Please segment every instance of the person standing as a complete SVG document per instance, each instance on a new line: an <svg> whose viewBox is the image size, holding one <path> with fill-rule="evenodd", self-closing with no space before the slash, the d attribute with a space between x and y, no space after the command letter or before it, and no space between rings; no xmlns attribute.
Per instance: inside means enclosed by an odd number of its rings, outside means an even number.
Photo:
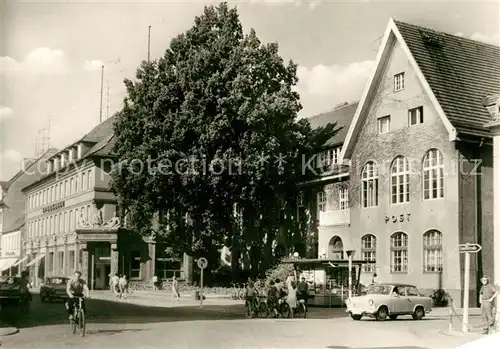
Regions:
<svg viewBox="0 0 500 349"><path fill-rule="evenodd" d="M290 285L289 291L287 295L286 301L290 308L290 314L293 319L294 316L296 311L297 305L297 287L295 281L292 281Z"/></svg>
<svg viewBox="0 0 500 349"><path fill-rule="evenodd" d="M128 282L127 277L126 275L122 275L119 279L119 298L127 298L128 290Z"/></svg>
<svg viewBox="0 0 500 349"><path fill-rule="evenodd" d="M120 279L117 273L116 273L112 275L110 279L110 288L111 292L117 296L118 298L119 294L119 281Z"/></svg>
<svg viewBox="0 0 500 349"><path fill-rule="evenodd" d="M306 303L307 305L308 293L308 284L305 279L305 277L301 277L301 281L298 283L297 290L298 288L297 295L297 299L299 300L303 299Z"/></svg>
<svg viewBox="0 0 500 349"><path fill-rule="evenodd" d="M180 298L179 289L179 285L175 275L174 275L172 279L172 301L174 301L174 300L178 302ZM204 295L200 295L201 298Z"/></svg>
<svg viewBox="0 0 500 349"><path fill-rule="evenodd" d="M481 306L483 318L484 333L487 334L489 333L494 324L494 316L493 311L494 307L493 304L498 293L498 290L489 282L489 278L486 276L484 276L480 279L483 285L480 290L480 299L479 299Z"/></svg>

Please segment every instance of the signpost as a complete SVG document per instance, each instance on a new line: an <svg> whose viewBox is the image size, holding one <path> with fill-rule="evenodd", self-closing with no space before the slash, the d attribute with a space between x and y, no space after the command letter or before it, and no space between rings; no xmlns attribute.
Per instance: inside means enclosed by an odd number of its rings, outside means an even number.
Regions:
<svg viewBox="0 0 500 349"><path fill-rule="evenodd" d="M470 277L470 253L477 253L483 248L477 244L465 243L467 244L459 244L459 253L465 253L465 262L464 285L464 290L463 313L462 332L467 333L468 331L468 321L469 299Z"/></svg>
<svg viewBox="0 0 500 349"><path fill-rule="evenodd" d="M200 308L204 307L203 306L203 277L204 269L207 267L208 263L207 259L203 257L202 257L197 260L197 264L200 269L201 269L200 278Z"/></svg>

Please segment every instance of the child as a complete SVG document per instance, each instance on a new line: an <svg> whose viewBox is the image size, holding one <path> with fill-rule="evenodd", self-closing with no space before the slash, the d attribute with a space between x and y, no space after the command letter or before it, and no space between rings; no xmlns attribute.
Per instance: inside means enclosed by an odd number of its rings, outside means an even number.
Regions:
<svg viewBox="0 0 500 349"><path fill-rule="evenodd" d="M272 308L273 314L274 312L274 317L278 317L278 292L276 286L275 288L275 283L272 279L269 284L268 295L268 305L271 310Z"/></svg>
<svg viewBox="0 0 500 349"><path fill-rule="evenodd" d="M255 293L256 289L255 291L254 283L253 282L249 282L246 290L246 294L247 312L247 316L252 317L254 312L253 305L256 294Z"/></svg>
<svg viewBox="0 0 500 349"><path fill-rule="evenodd" d="M290 285L291 286L288 293L287 298L287 302L290 308L291 317L293 318L297 307L297 287L295 281L292 281Z"/></svg>

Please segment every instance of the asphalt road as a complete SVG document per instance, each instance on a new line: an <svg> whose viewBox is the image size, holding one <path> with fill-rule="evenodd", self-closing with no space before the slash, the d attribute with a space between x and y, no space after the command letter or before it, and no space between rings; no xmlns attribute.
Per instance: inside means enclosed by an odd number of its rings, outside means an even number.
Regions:
<svg viewBox="0 0 500 349"><path fill-rule="evenodd" d="M451 348L474 338L446 337L438 334L439 328L446 328L446 322L442 320L426 320L415 322L411 318L394 321L378 322L370 320L362 321L354 321L347 317L344 309L310 308L308 319L246 319L244 305L205 305L201 310L199 306L159 307L150 307L131 304L126 301L116 302L107 300L89 299L87 304L88 316L87 334L84 338L72 334L63 303L41 303L36 295L29 316L16 316L13 309L6 309L3 320L17 326L20 330L18 334L1 338L2 348L16 349L65 348L118 348L122 349L135 348L194 348L214 349L233 348L293 348L352 349L420 349Z"/></svg>

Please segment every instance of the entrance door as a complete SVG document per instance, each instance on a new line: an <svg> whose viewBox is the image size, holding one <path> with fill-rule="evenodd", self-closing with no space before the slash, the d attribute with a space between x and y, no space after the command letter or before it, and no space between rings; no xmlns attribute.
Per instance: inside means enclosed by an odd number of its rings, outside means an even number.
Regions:
<svg viewBox="0 0 500 349"><path fill-rule="evenodd" d="M105 278L105 283L104 287L105 289L108 284L109 286L110 279L111 267L110 265L106 265L105 268L105 275L104 280Z"/></svg>

